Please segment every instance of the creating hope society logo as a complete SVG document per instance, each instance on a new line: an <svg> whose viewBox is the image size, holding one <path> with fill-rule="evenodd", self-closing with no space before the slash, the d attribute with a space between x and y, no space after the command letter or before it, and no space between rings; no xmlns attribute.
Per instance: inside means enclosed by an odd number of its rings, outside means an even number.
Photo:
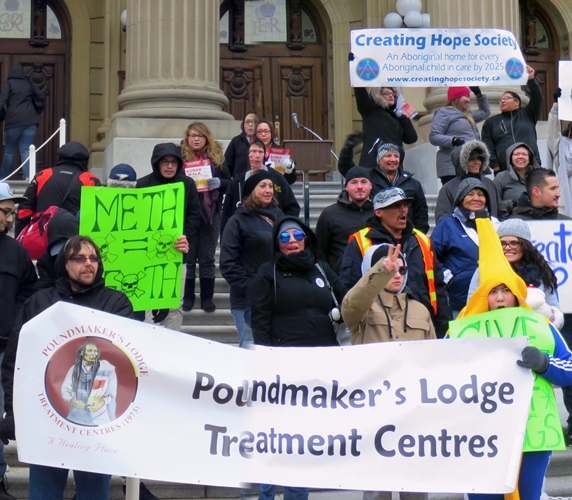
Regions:
<svg viewBox="0 0 572 500"><path fill-rule="evenodd" d="M358 77L365 81L371 81L375 79L379 75L380 69L379 64L375 60L370 58L360 60L356 67L356 73Z"/></svg>
<svg viewBox="0 0 572 500"><path fill-rule="evenodd" d="M512 58L507 61L506 66L506 72L510 79L519 79L522 75L524 71L524 66L520 60L515 58Z"/></svg>

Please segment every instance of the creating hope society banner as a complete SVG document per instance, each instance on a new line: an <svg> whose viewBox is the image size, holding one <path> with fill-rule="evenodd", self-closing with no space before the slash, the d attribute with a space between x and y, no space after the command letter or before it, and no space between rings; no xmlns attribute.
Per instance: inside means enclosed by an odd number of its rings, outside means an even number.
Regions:
<svg viewBox="0 0 572 500"><path fill-rule="evenodd" d="M351 50L353 57L349 64L351 85L355 87L376 87L383 86L416 87L462 85L462 86L511 85L522 85L527 83L528 76L524 59L516 39L510 31L494 29L385 29L363 29L351 31Z"/></svg>
<svg viewBox="0 0 572 500"><path fill-rule="evenodd" d="M184 234L184 215L185 189L183 183L174 183L154 187L135 189L108 187L82 187L80 218L80 234L90 236L101 250L104 267L106 286L122 291L129 297L135 311L174 308L180 306L183 258L182 252L175 250L173 246L178 237Z"/></svg>
<svg viewBox="0 0 572 500"><path fill-rule="evenodd" d="M15 370L14 406L19 457L24 462L169 481L238 487L242 482L343 489L446 492L510 492L516 482L533 383L531 372L516 365L527 339L472 339L373 344L359 346L320 348L272 348L240 349L69 304L57 303L22 327ZM78 378L84 364L96 369L89 397L78 394ZM150 460L150 451L158 442L168 461Z"/></svg>
<svg viewBox="0 0 572 500"><path fill-rule="evenodd" d="M533 244L551 264L557 278L558 288L557 293L561 309L565 313L572 313L572 220L544 220L542 221L527 221L531 230L532 240Z"/></svg>

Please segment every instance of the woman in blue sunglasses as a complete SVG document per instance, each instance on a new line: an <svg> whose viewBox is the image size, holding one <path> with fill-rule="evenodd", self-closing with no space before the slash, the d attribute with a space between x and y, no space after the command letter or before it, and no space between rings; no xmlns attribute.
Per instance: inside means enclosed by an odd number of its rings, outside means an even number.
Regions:
<svg viewBox="0 0 572 500"><path fill-rule="evenodd" d="M318 258L318 243L314 232L295 217L286 217L277 221L274 226L272 239L274 260L263 264L249 287L252 329L255 344L282 347L301 347L334 346L338 344L332 321L340 319L339 307L346 291L345 287L326 262ZM284 486L284 500L308 500L308 490L303 488ZM274 500L276 489L275 485L261 484L259 500Z"/></svg>

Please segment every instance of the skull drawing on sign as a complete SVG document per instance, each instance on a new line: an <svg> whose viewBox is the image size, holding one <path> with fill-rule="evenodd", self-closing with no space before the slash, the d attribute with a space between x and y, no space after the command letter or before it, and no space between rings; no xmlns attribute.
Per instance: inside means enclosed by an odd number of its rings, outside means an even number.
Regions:
<svg viewBox="0 0 572 500"><path fill-rule="evenodd" d="M110 252L112 244L116 239L112 234L108 234L105 238L94 238L94 241L100 250L101 254L103 260L109 262L113 262L117 259L118 255Z"/></svg>
<svg viewBox="0 0 572 500"><path fill-rule="evenodd" d="M135 274L124 275L120 272L114 279L120 283L121 283L121 291L130 298L134 295L138 298L146 292L138 288L139 283L147 274L141 271L139 273Z"/></svg>
<svg viewBox="0 0 572 500"><path fill-rule="evenodd" d="M153 235L153 239L157 240L154 250L147 252L147 256L151 259L155 258L172 260L175 256L175 252L173 252L173 247L175 239L174 235L168 234L161 234L160 232Z"/></svg>

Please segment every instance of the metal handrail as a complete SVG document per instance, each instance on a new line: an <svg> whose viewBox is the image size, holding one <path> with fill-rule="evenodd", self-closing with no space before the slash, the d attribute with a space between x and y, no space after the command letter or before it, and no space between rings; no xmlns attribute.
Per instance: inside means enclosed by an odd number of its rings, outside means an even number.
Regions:
<svg viewBox="0 0 572 500"><path fill-rule="evenodd" d="M39 151L59 133L59 147L62 147L66 141L66 132L67 130L66 121L63 117L60 121L60 126L43 144L36 149L32 143L29 148L29 157L17 168L9 175L3 179L0 180L0 182L4 182L11 178L15 174L22 169L26 162L29 162L29 177L30 181L36 176L36 153Z"/></svg>

